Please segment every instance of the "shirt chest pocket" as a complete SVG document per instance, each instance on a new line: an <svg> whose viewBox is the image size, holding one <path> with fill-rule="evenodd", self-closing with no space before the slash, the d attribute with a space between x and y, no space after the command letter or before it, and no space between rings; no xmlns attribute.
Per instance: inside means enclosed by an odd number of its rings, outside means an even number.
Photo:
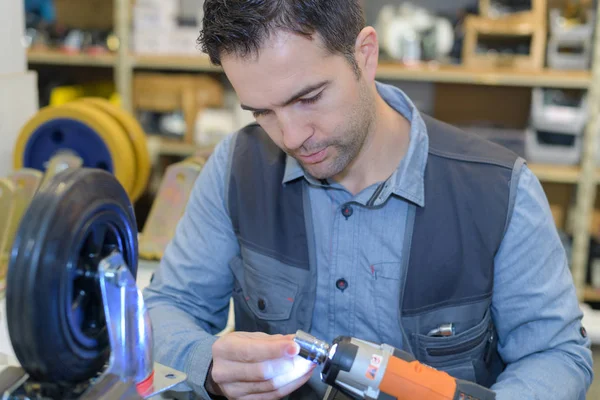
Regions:
<svg viewBox="0 0 600 400"><path fill-rule="evenodd" d="M350 316L360 322L354 324L354 335L368 341L386 343L393 346L401 348L403 339L400 330L398 309L399 299L401 283L400 278L402 263L398 262L382 262L366 264L359 269L359 274L356 280L356 284L349 289L354 293L354 315Z"/></svg>
<svg viewBox="0 0 600 400"><path fill-rule="evenodd" d="M415 334L415 341L417 345L416 352L420 361L437 369L445 371L456 378L476 382L481 381L478 371L482 371L489 362L495 347L495 336L493 323L488 309L479 323L455 335L439 337L421 334Z"/></svg>
<svg viewBox="0 0 600 400"><path fill-rule="evenodd" d="M271 269L277 266L262 263L259 269L240 257L236 257L230 261L230 266L235 278L232 296L234 301L235 323L235 329L239 331L258 331L270 334L286 334L290 328L289 323L291 319L294 307L300 289L299 284L277 274Z"/></svg>

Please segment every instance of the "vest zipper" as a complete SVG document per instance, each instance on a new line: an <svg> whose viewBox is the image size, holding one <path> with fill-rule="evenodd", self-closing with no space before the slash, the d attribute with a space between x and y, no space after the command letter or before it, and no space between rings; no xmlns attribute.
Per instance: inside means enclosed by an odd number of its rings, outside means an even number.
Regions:
<svg viewBox="0 0 600 400"><path fill-rule="evenodd" d="M442 356L454 355L465 352L474 348L481 344L492 331L492 326L491 322L488 327L483 333L476 337L468 341L452 347L446 348L435 348L427 349L428 355L437 357ZM490 345L493 339L493 332L488 339L488 346L486 347L486 351L485 358L489 357L488 353L490 353L489 349L492 347Z"/></svg>

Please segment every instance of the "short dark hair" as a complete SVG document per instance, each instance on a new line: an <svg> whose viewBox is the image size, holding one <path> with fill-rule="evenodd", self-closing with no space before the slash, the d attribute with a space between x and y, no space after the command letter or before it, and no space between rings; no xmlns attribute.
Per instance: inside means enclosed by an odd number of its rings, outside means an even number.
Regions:
<svg viewBox="0 0 600 400"><path fill-rule="evenodd" d="M360 32L366 25L362 0L206 0L204 4L204 19L198 42L203 52L208 54L213 64L221 65L221 55L225 53L245 57L251 55L257 55L261 46L269 35L278 30L284 30L310 38L316 33L321 36L327 50L334 54L343 54L358 74L359 71L354 52L356 40Z"/></svg>

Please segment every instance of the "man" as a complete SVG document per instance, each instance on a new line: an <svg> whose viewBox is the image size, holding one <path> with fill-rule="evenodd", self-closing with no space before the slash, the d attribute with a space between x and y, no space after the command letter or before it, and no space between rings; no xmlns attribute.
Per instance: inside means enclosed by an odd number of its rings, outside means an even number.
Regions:
<svg viewBox="0 0 600 400"><path fill-rule="evenodd" d="M214 63L222 66L245 109L252 111L257 121L219 144L198 180L178 229L145 295L154 327L157 360L188 373L190 388L201 397L222 396L243 400L323 396L318 370L301 362L291 335L300 328L327 342L342 334L393 346L409 353L423 363L486 388L499 399L526 398L583 399L592 379L591 354L568 266L542 187L521 159L509 151L422 115L400 90L374 81L378 62L378 40L374 28L366 27L359 0L207 0L200 42ZM235 305L236 332L218 337L213 336L224 328L232 295Z"/></svg>

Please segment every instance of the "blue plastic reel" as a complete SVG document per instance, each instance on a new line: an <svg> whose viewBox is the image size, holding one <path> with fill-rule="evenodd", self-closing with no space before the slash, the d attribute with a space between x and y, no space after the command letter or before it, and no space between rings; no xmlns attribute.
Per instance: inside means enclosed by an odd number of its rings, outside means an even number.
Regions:
<svg viewBox="0 0 600 400"><path fill-rule="evenodd" d="M100 137L92 128L85 124L75 120L65 118L51 120L39 126L29 138L23 156L23 167L45 171L49 160L62 150L69 150L82 158L84 167L93 168L99 168L114 174L113 159L108 148Z"/></svg>

